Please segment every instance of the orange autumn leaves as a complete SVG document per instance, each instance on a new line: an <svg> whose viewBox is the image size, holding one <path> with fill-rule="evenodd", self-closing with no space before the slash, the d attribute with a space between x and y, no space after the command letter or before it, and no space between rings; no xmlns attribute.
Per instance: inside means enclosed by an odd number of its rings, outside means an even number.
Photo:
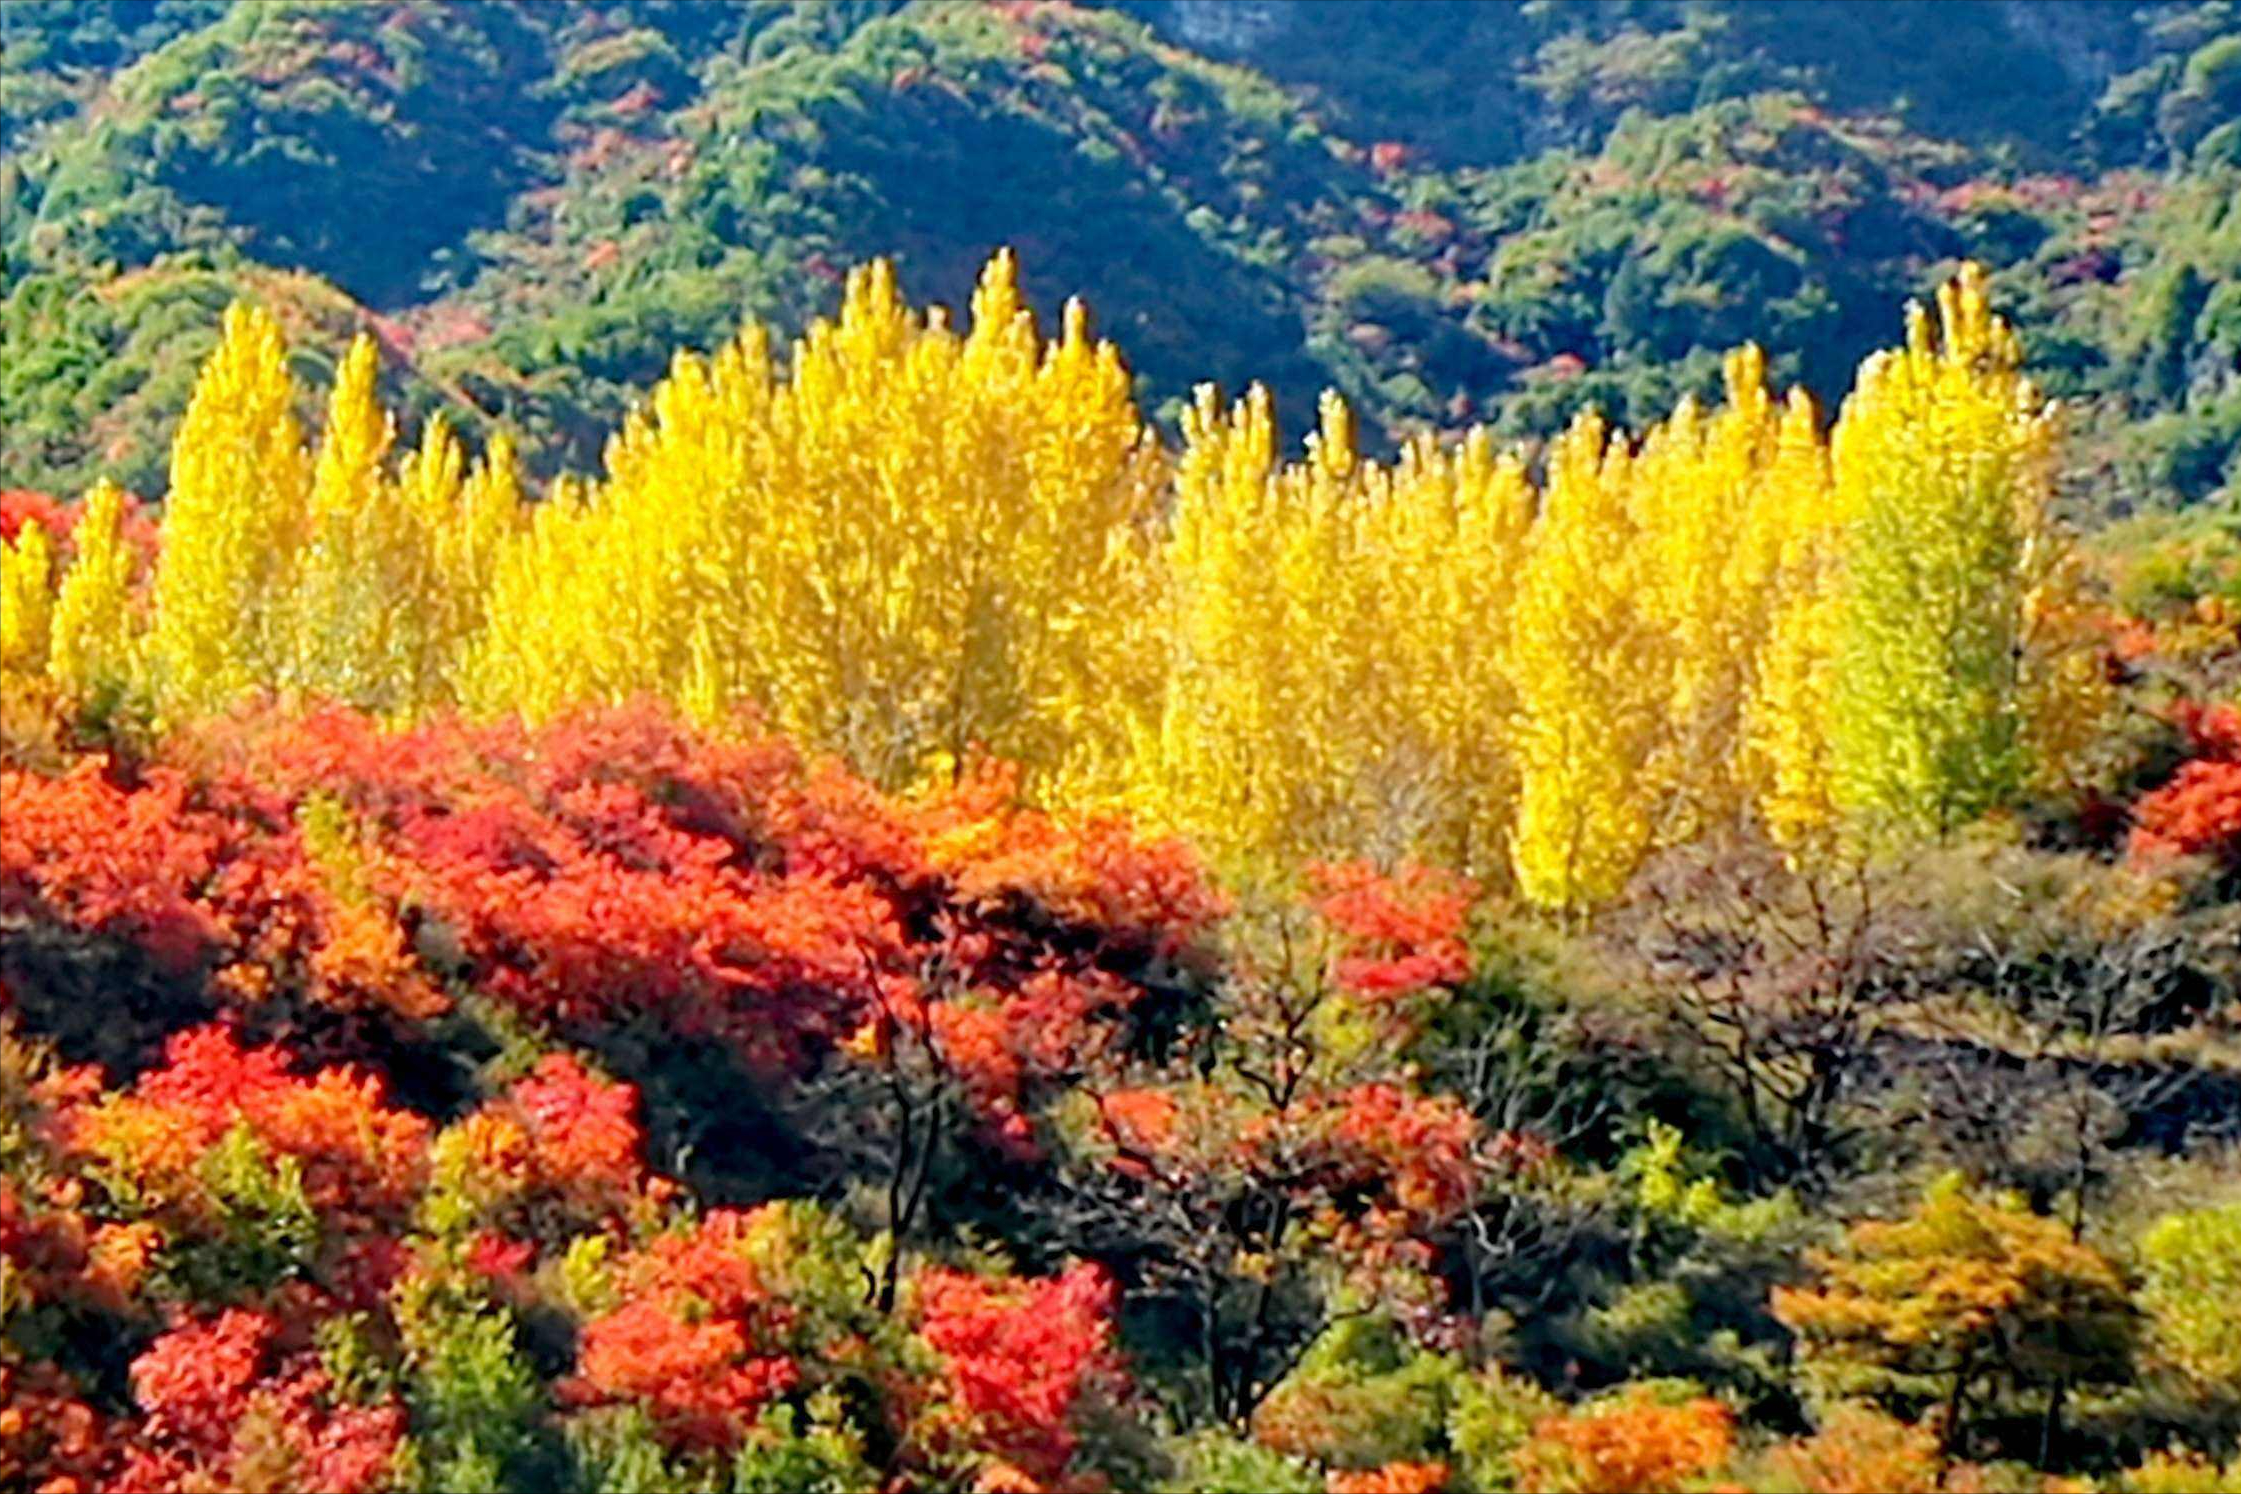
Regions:
<svg viewBox="0 0 2241 1494"><path fill-rule="evenodd" d="M415 1172L430 1129L423 1117L388 1105L380 1078L340 1068L328 1068L307 1079L292 1072L287 1056L276 1048L242 1049L224 1029L206 1028L180 1033L167 1044L165 1065L144 1075L131 1091L73 1111L59 1132L69 1146L91 1154L146 1202L193 1215L211 1210L203 1161L239 1127L262 1152L293 1161L305 1199L314 1208L371 1227L399 1222L417 1190Z"/></svg>
<svg viewBox="0 0 2241 1494"><path fill-rule="evenodd" d="M1522 1487L1558 1494L1653 1494L1678 1489L1725 1462L1733 1444L1734 1413L1718 1401L1702 1398L1667 1405L1645 1394L1633 1394L1609 1406L1542 1421L1515 1460Z"/></svg>
<svg viewBox="0 0 2241 1494"><path fill-rule="evenodd" d="M538 1020L583 1024L654 1014L681 1032L728 1042L757 1064L784 1071L879 1019L940 1013L935 1028L991 1112L1014 1110L1026 1075L1066 1068L1071 1050L1135 1000L1128 969L1187 944L1222 908L1179 844L1136 840L1103 820L1073 825L1018 809L1003 777L978 775L917 803L896 802L771 740L704 737L649 712L613 711L528 731L439 724L391 737L349 712L214 728L143 766L88 758L58 777L11 769L0 776L0 910L123 942L175 976L203 975L219 998L247 1010L289 991L328 1007L423 1019L443 1010L462 981Z"/></svg>

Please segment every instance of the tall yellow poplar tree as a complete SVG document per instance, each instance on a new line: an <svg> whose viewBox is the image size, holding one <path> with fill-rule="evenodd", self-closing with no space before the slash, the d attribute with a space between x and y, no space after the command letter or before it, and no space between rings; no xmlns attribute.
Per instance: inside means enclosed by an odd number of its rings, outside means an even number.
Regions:
<svg viewBox="0 0 2241 1494"><path fill-rule="evenodd" d="M0 669L29 676L43 674L47 665L54 598L52 582L54 546L44 527L35 521L24 524L13 541L0 538Z"/></svg>
<svg viewBox="0 0 2241 1494"><path fill-rule="evenodd" d="M34 521L24 524L13 541L0 537L0 728L10 740L28 743L45 737L52 693L47 673L54 602L53 585L54 547L44 527Z"/></svg>
<svg viewBox="0 0 2241 1494"><path fill-rule="evenodd" d="M1610 441L1601 418L1589 411L1551 445L1542 511L1527 544L1513 629L1514 682L1522 707L1516 743L1522 781L1513 861L1519 885L1528 897L1546 906L1574 909L1616 893L1652 839L1657 793L1651 757L1668 730L1674 648L1643 600L1641 578L1649 549L1629 504L1634 460L1624 440Z"/></svg>
<svg viewBox="0 0 2241 1494"><path fill-rule="evenodd" d="M1802 538L1826 521L1827 469L1809 398L1799 391L1778 402L1764 383L1764 355L1747 346L1726 359L1727 402L1707 415L1685 400L1670 420L1648 432L1630 472L1630 508L1640 540L1639 597L1644 617L1670 654L1672 671L1665 735L1651 754L1651 780L1660 800L1654 827L1658 844L1675 844L1746 814L1758 794L1759 771L1750 749L1752 704L1761 691L1791 594L1811 580L1801 564Z"/></svg>
<svg viewBox="0 0 2241 1494"><path fill-rule="evenodd" d="M10 719L15 719L44 699L47 686L47 642L54 626L54 540L49 540L45 527L35 523L24 525L12 540L0 540L0 689L7 693Z"/></svg>
<svg viewBox="0 0 2241 1494"><path fill-rule="evenodd" d="M1833 493L1826 449L1809 398L1794 392L1784 412L1759 537L1752 548L1766 574L1766 629L1749 686L1740 765L1763 825L1778 843L1798 849L1826 834L1834 819L1826 734L1835 620L1835 586L1842 533Z"/></svg>
<svg viewBox="0 0 2241 1494"><path fill-rule="evenodd" d="M516 450L512 437L503 431L493 434L481 459L460 475L462 452L440 413L427 423L419 450L407 457L400 481L403 500L426 536L427 604L419 616L417 672L423 683L416 693L454 704L470 648L482 633L500 556L527 528L529 509L524 505Z"/></svg>
<svg viewBox="0 0 2241 1494"><path fill-rule="evenodd" d="M126 496L114 484L102 480L90 492L73 534L77 555L61 582L53 615L49 671L62 697L99 710L120 700L138 684L141 620L134 585L137 560L123 533Z"/></svg>
<svg viewBox="0 0 2241 1494"><path fill-rule="evenodd" d="M296 560L310 523L311 468L294 410L295 390L288 373L280 330L267 312L238 304L225 315L221 340L199 377L174 445L148 661L159 705L167 716L189 716L217 709L247 689L275 681L293 650L286 611Z"/></svg>
<svg viewBox="0 0 2241 1494"><path fill-rule="evenodd" d="M360 334L343 358L329 399L314 469L304 547L292 589L280 604L286 618L288 646L278 683L296 691L376 707L390 705L404 681L393 639L396 623L413 598L399 587L410 582L403 553L411 543L406 516L388 488L383 467L395 430L377 400L378 355L371 337Z"/></svg>

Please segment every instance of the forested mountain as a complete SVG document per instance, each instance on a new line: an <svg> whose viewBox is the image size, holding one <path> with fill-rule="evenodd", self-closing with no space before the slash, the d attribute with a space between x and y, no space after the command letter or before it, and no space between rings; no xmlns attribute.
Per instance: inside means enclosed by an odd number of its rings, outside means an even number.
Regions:
<svg viewBox="0 0 2241 1494"><path fill-rule="evenodd" d="M540 1494L2226 1494L2241 1469L2241 16L2232 3L1416 2L0 2L0 103L0 1490Z"/></svg>
<svg viewBox="0 0 2241 1494"><path fill-rule="evenodd" d="M289 305L315 385L355 327L381 331L395 388L419 415L443 406L466 429L515 428L538 471L594 466L602 434L680 344L712 348L749 316L789 331L834 305L845 266L890 255L909 295L956 305L995 246L1016 248L1029 297L1046 315L1081 294L1127 348L1148 405L1171 419L1196 380L1271 385L1288 430L1303 430L1322 387L1343 391L1379 440L1487 421L1505 433L1545 437L1589 402L1636 424L1716 388L1718 356L1747 337L1825 400L1894 328L1893 309L1971 257L1990 265L2042 383L2085 404L2094 501L2109 508L2200 500L2223 486L2241 422L2234 392L2241 23L2229 2L2053 5L1644 0L1605 4L890 4L247 4L23 2L6 8L6 361L0 479L75 490L104 470L144 493L162 487L162 438L224 300L250 286Z"/></svg>

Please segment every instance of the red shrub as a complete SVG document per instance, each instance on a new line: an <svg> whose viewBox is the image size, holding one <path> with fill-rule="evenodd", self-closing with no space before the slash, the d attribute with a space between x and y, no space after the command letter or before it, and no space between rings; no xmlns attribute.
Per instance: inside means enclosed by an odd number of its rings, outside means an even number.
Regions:
<svg viewBox="0 0 2241 1494"><path fill-rule="evenodd" d="M336 1403L332 1384L311 1352L276 1353L280 1325L266 1314L229 1309L206 1321L182 1320L133 1362L131 1377L135 1397L144 1414L127 1446L121 1486L135 1490L196 1490L214 1487L297 1487L353 1493L385 1486L406 1430L406 1412L394 1401L371 1407Z"/></svg>
<svg viewBox="0 0 2241 1494"><path fill-rule="evenodd" d="M47 1363L22 1364L0 1357L0 1485L47 1494L85 1494L91 1490L110 1487L119 1450L113 1431L98 1412L81 1398L77 1387L54 1365Z"/></svg>
<svg viewBox="0 0 2241 1494"><path fill-rule="evenodd" d="M1469 1204L1480 1183L1482 1170L1472 1153L1480 1135L1477 1120L1452 1096L1423 1096L1389 1084L1367 1084L1330 1095L1323 1100L1328 1153L1344 1180L1373 1190L1377 1200L1369 1221L1374 1228L1413 1232L1444 1222Z"/></svg>
<svg viewBox="0 0 2241 1494"><path fill-rule="evenodd" d="M1326 923L1346 936L1349 945L1333 973L1341 986L1359 996L1378 1000L1402 997L1430 987L1458 983L1469 975L1470 959L1461 932L1476 890L1471 882L1434 869L1411 865L1389 876L1362 862L1339 865L1318 864L1309 869L1319 895L1316 907Z"/></svg>
<svg viewBox="0 0 2241 1494"><path fill-rule="evenodd" d="M2226 703L2205 707L2195 702L2182 702L2173 710L2173 719L2187 735L2195 755L2164 784L2141 798L2135 806L2130 852L2137 861L2173 855L2202 855L2230 866L2241 867L2241 707Z"/></svg>
<svg viewBox="0 0 2241 1494"><path fill-rule="evenodd" d="M236 1126L246 1126L267 1154L297 1159L306 1200L338 1226L367 1228L401 1221L418 1196L429 1127L421 1116L388 1106L380 1078L345 1068L326 1068L307 1078L292 1072L286 1054L275 1048L242 1049L225 1029L205 1028L176 1034L167 1044L165 1066L147 1071L129 1093L76 1109L64 1119L67 1142L131 1171L143 1188L192 1212L202 1193L202 1158Z"/></svg>
<svg viewBox="0 0 2241 1494"><path fill-rule="evenodd" d="M58 544L66 540L75 526L77 510L66 506L49 495L28 489L0 489L0 541L14 543L25 524L36 523Z"/></svg>
<svg viewBox="0 0 2241 1494"><path fill-rule="evenodd" d="M644 1182L643 1135L636 1118L637 1092L633 1086L602 1081L587 1074L573 1057L550 1054L540 1061L532 1075L516 1083L510 1093L511 1101L527 1121L538 1171L549 1181L565 1186L634 1190Z"/></svg>
<svg viewBox="0 0 2241 1494"><path fill-rule="evenodd" d="M624 1303L587 1324L579 1338L576 1380L562 1388L578 1404L637 1403L671 1445L735 1448L762 1404L791 1387L797 1374L790 1360L767 1351L784 1312L765 1293L746 1251L754 1217L720 1209L707 1216L691 1234L666 1236L615 1265Z"/></svg>
<svg viewBox="0 0 2241 1494"><path fill-rule="evenodd" d="M1086 1391L1120 1372L1111 1344L1114 1295L1112 1282L1095 1266L1081 1264L1056 1278L1037 1282L995 1281L951 1270L928 1270L916 1279L921 1336L949 1361L952 1393L972 1424L963 1431L975 1448L998 1457L1038 1482L1049 1483L1064 1474L1078 1442L1070 1419Z"/></svg>

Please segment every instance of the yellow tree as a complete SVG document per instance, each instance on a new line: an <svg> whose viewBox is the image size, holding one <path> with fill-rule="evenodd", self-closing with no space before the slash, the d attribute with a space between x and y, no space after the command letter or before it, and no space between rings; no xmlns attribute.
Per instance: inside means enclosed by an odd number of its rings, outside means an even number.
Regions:
<svg viewBox="0 0 2241 1494"><path fill-rule="evenodd" d="M784 728L842 752L882 781L904 781L982 745L1048 775L1118 753L1121 705L1156 697L1156 682L1138 675L1157 655L1140 641L1148 606L1146 557L1160 493L1163 460L1136 413L1118 351L1090 338L1082 309L1070 305L1057 343L1039 339L1005 253L984 272L966 336L904 307L884 263L852 274L838 321L817 324L795 348L788 377L775 379L762 333L752 328L711 361L682 355L649 404L609 446L605 483L566 491L497 562L487 630L472 651L465 691L481 707L547 714L574 700L652 692L708 712L753 702Z"/></svg>
<svg viewBox="0 0 2241 1494"><path fill-rule="evenodd" d="M292 649L285 604L294 582L295 563L309 525L310 465L294 410L296 390L287 370L280 329L267 312L238 304L226 313L221 341L201 372L174 445L163 533L163 553L154 581L154 608L149 661L157 700L166 715L194 714L220 707L245 690L273 682Z"/></svg>
<svg viewBox="0 0 2241 1494"><path fill-rule="evenodd" d="M397 621L414 600L399 584L410 580L395 561L410 542L403 512L388 489L383 467L395 430L377 400L378 357L373 339L361 333L343 358L329 400L314 469L304 547L292 586L282 602L289 646L276 683L295 691L376 707L390 704L400 682L397 653L391 642Z"/></svg>
<svg viewBox="0 0 2241 1494"><path fill-rule="evenodd" d="M1834 590L1840 534L1826 447L1809 396L1794 391L1785 406L1763 501L1757 506L1746 561L1764 575L1764 628L1748 689L1738 766L1762 824L1776 842L1800 849L1824 836L1834 817L1827 734L1835 619Z"/></svg>
<svg viewBox="0 0 2241 1494"><path fill-rule="evenodd" d="M51 740L53 699L46 672L54 607L54 546L42 524L27 521L12 541L0 537L0 736L26 746L37 740Z"/></svg>
<svg viewBox="0 0 2241 1494"><path fill-rule="evenodd" d="M1187 414L1173 519L1159 559L1171 653L1158 729L1143 743L1134 774L1136 804L1226 853L1283 861L1338 851L1427 856L1475 870L1500 867L1516 787L1506 741L1514 708L1506 655L1511 592L1533 499L1516 458L1496 455L1483 431L1453 450L1415 441L1393 466L1364 461L1356 450L1350 413L1329 395L1303 461L1279 467L1270 401L1259 388L1227 411L1207 387Z"/></svg>
<svg viewBox="0 0 2241 1494"><path fill-rule="evenodd" d="M458 480L458 446L441 422L432 419L419 452L409 461L401 484L407 500L419 511L432 536L433 604L427 640L434 662L429 667L444 680L447 693L455 691L470 643L483 630L499 557L527 526L515 443L505 431L494 433L481 459Z"/></svg>
<svg viewBox="0 0 2241 1494"><path fill-rule="evenodd" d="M1511 662L1513 611L1536 499L1519 455L1495 449L1490 433L1475 428L1460 445L1442 450L1423 438L1405 446L1381 508L1397 578L1381 594L1406 692L1403 703L1436 789L1418 828L1399 849L1417 859L1458 868L1473 877L1503 878L1515 824L1519 777L1513 744L1519 701ZM1382 793L1386 802L1409 803L1406 789L1396 786ZM1387 767L1388 785L1409 760L1398 756Z"/></svg>
<svg viewBox="0 0 2241 1494"><path fill-rule="evenodd" d="M1513 626L1514 687L1522 706L1515 747L1522 776L1514 859L1517 881L1526 895L1544 906L1572 909L1596 903L1617 892L1651 841L1657 796L1649 770L1652 753L1666 734L1672 675L1672 647L1642 605L1639 582L1646 559L1642 535L1629 503L1633 458L1624 440L1611 441L1599 415L1584 415L1550 447L1542 512L1527 544Z"/></svg>
<svg viewBox="0 0 2241 1494"><path fill-rule="evenodd" d="M36 522L26 522L12 542L0 537L0 662L0 670L27 676L41 676L46 669L54 604L54 546L44 527Z"/></svg>
<svg viewBox="0 0 2241 1494"><path fill-rule="evenodd" d="M386 468L395 428L377 402L377 350L370 336L357 338L341 365L328 408L314 474L308 539L295 586L285 603L292 649L281 683L309 695L342 700L373 710L407 714L452 704L465 643L480 628L498 551L522 523L522 508L510 439L495 437L486 461L469 474L464 452L441 411L426 421L417 448L405 454L393 479Z"/></svg>
<svg viewBox="0 0 2241 1494"><path fill-rule="evenodd" d="M1745 725L1773 626L1779 617L1800 527L1811 523L1825 484L1810 402L1801 392L1778 404L1764 382L1764 354L1749 345L1726 358L1726 403L1705 415L1686 399L1669 420L1646 434L1631 472L1630 510L1640 535L1639 600L1645 618L1670 649L1672 672L1665 736L1654 751L1652 777L1661 798L1655 826L1660 844L1689 840L1709 824L1733 822L1751 799Z"/></svg>
<svg viewBox="0 0 2241 1494"><path fill-rule="evenodd" d="M98 713L121 700L138 683L142 625L134 589L137 559L123 532L126 498L117 486L102 480L89 494L73 534L77 554L60 585L54 609L48 669L62 697Z"/></svg>

